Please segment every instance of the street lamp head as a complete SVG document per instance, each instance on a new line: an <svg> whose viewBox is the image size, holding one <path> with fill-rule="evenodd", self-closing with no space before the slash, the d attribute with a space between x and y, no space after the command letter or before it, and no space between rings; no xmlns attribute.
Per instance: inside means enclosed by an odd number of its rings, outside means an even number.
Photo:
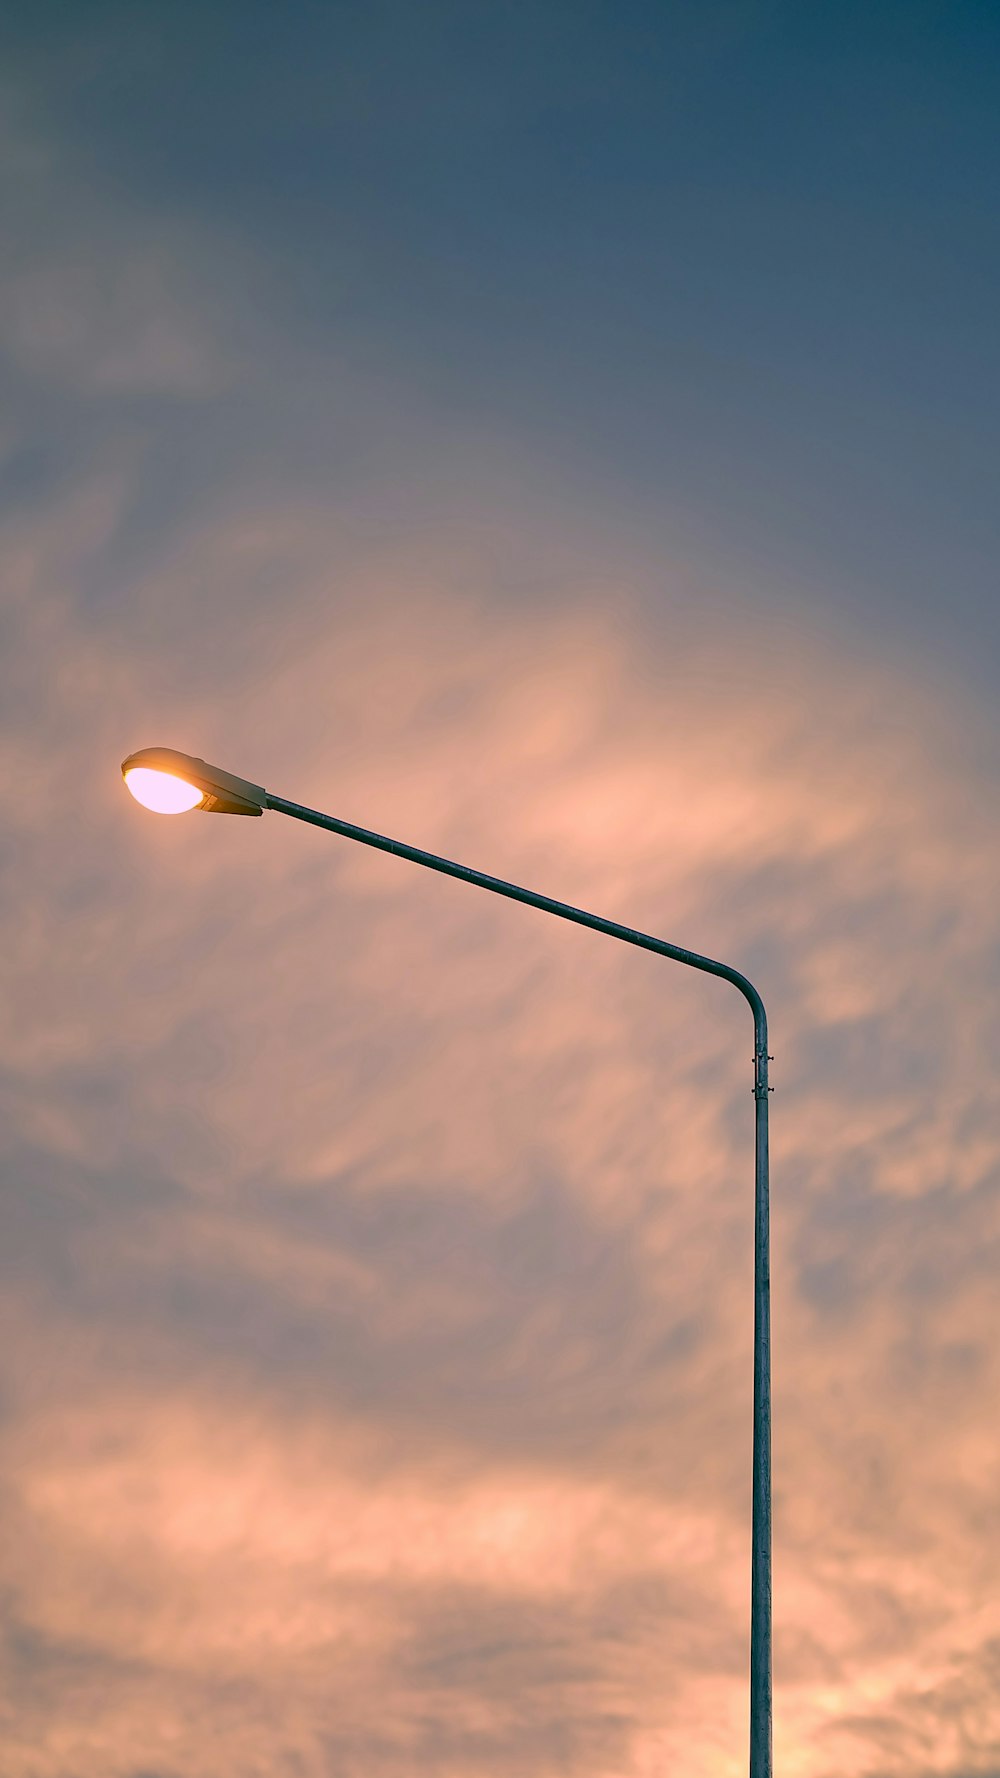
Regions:
<svg viewBox="0 0 1000 1778"><path fill-rule="evenodd" d="M264 788L213 767L203 760L168 748L146 748L131 754L123 761L121 769L127 787L136 800L147 808L159 813L175 814L197 809L213 812L252 816L261 816L268 802Z"/></svg>

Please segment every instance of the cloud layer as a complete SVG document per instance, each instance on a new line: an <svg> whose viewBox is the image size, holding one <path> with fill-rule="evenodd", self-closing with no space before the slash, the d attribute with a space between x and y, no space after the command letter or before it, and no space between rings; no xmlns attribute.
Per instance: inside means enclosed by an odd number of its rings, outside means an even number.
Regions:
<svg viewBox="0 0 1000 1778"><path fill-rule="evenodd" d="M159 742L200 753L272 789L733 961L761 984L774 1030L775 1766L794 1778L994 1778L1000 1767L995 1293L999 1170L996 727L934 664L809 619L628 529L536 466L326 341L257 363L235 327L245 266L183 220L149 219L141 242L126 202L97 196L17 111L9 124L18 267L0 278L8 400L5 451L0 997L4 1771L11 1778L655 1778L725 1778L745 1768L748 1662L752 1124L750 1019L728 987L280 819L156 821L130 804L117 773L126 752Z"/></svg>
<svg viewBox="0 0 1000 1778"><path fill-rule="evenodd" d="M324 602L306 582L222 677L220 703L180 683L184 654L160 646L151 680L141 646L33 582L20 675L50 691L8 737L4 830L19 841L5 949L7 1485L12 1773L559 1772L737 1771L744 1747L750 1374L750 1030L744 1006L719 985L286 823L158 822L132 808L116 781L118 755L153 740L192 746L281 790L740 961L768 992L775 1036L776 1745L789 1772L988 1773L995 1758L995 1393L992 1297L997 1235L995 824L989 812L987 730L901 677L803 642L778 660L734 618L740 673L721 665L712 638L674 640L641 596L510 612L488 586L456 596L447 548L418 591L363 580ZM172 625L200 624L198 560L239 556L221 523L169 577ZM301 658L267 664L268 626L309 629ZM315 557L338 546L322 515L298 513Z"/></svg>

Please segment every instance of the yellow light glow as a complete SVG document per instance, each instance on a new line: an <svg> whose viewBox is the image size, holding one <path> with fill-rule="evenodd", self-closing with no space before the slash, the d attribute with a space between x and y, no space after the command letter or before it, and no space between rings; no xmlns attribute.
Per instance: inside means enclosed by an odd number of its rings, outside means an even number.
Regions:
<svg viewBox="0 0 1000 1778"><path fill-rule="evenodd" d="M130 792L140 804L155 812L170 814L186 812L198 806L202 801L205 793L178 776L161 770L133 767L125 775L125 782Z"/></svg>

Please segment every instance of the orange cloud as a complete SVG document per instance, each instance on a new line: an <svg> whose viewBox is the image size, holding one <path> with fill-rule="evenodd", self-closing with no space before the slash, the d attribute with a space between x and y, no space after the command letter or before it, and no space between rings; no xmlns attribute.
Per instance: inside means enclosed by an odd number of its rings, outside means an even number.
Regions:
<svg viewBox="0 0 1000 1778"><path fill-rule="evenodd" d="M268 816L262 823L143 818L117 784L118 757L151 742L189 747L287 794L734 960L762 982L774 1028L776 1769L818 1778L985 1777L996 1766L997 1364L992 1333L997 1223L995 824L981 724L943 692L805 637L775 660L759 627L734 620L723 669L713 634L660 627L635 563L624 592L587 582L570 602L510 610L486 573L470 585L474 531L405 579L391 551L329 585L337 525L304 508L209 531L136 585L133 629L83 616L59 580L116 521L106 486L22 543L26 700L5 739L4 826L17 835L28 888L4 927L6 1489L10 1778L447 1773L726 1778L745 1767L750 1423L750 1029L744 1006L725 987ZM227 592L245 558L293 548L300 576L275 661L265 605L215 686L185 673L192 651L240 617ZM148 659L141 619L172 626ZM223 576L201 624L207 569Z"/></svg>

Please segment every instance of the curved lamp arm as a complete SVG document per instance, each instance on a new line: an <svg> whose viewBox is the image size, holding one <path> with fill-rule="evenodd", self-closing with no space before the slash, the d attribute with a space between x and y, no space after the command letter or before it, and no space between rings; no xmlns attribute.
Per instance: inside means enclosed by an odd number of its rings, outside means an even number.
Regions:
<svg viewBox="0 0 1000 1778"><path fill-rule="evenodd" d="M772 1768L770 1332L768 1128L768 1048L766 1011L760 993L747 977L733 967L645 933L377 833L264 792L264 807L402 858L723 979L735 985L751 1008L754 1022L755 1174L755 1271L751 1622L750 1778L771 1778Z"/></svg>
<svg viewBox="0 0 1000 1778"><path fill-rule="evenodd" d="M738 988L753 1011L757 1056L766 1077L767 1045L767 1020L762 998L750 980L735 968L624 925L529 890L397 840L264 792L264 807L295 818L382 851L408 859L423 866L541 910L727 980Z"/></svg>
<svg viewBox="0 0 1000 1778"><path fill-rule="evenodd" d="M198 758L157 747L128 756L121 769L138 801L148 801L136 778L162 777L187 785L193 799L176 806L258 817L269 809L473 885L731 982L749 1003L754 1019L755 1185L754 1349L750 1692L750 1778L772 1778L770 1321L767 1019L761 995L749 979L735 968L621 924L271 794L258 785L223 772ZM167 804L152 802L149 806L166 808Z"/></svg>

